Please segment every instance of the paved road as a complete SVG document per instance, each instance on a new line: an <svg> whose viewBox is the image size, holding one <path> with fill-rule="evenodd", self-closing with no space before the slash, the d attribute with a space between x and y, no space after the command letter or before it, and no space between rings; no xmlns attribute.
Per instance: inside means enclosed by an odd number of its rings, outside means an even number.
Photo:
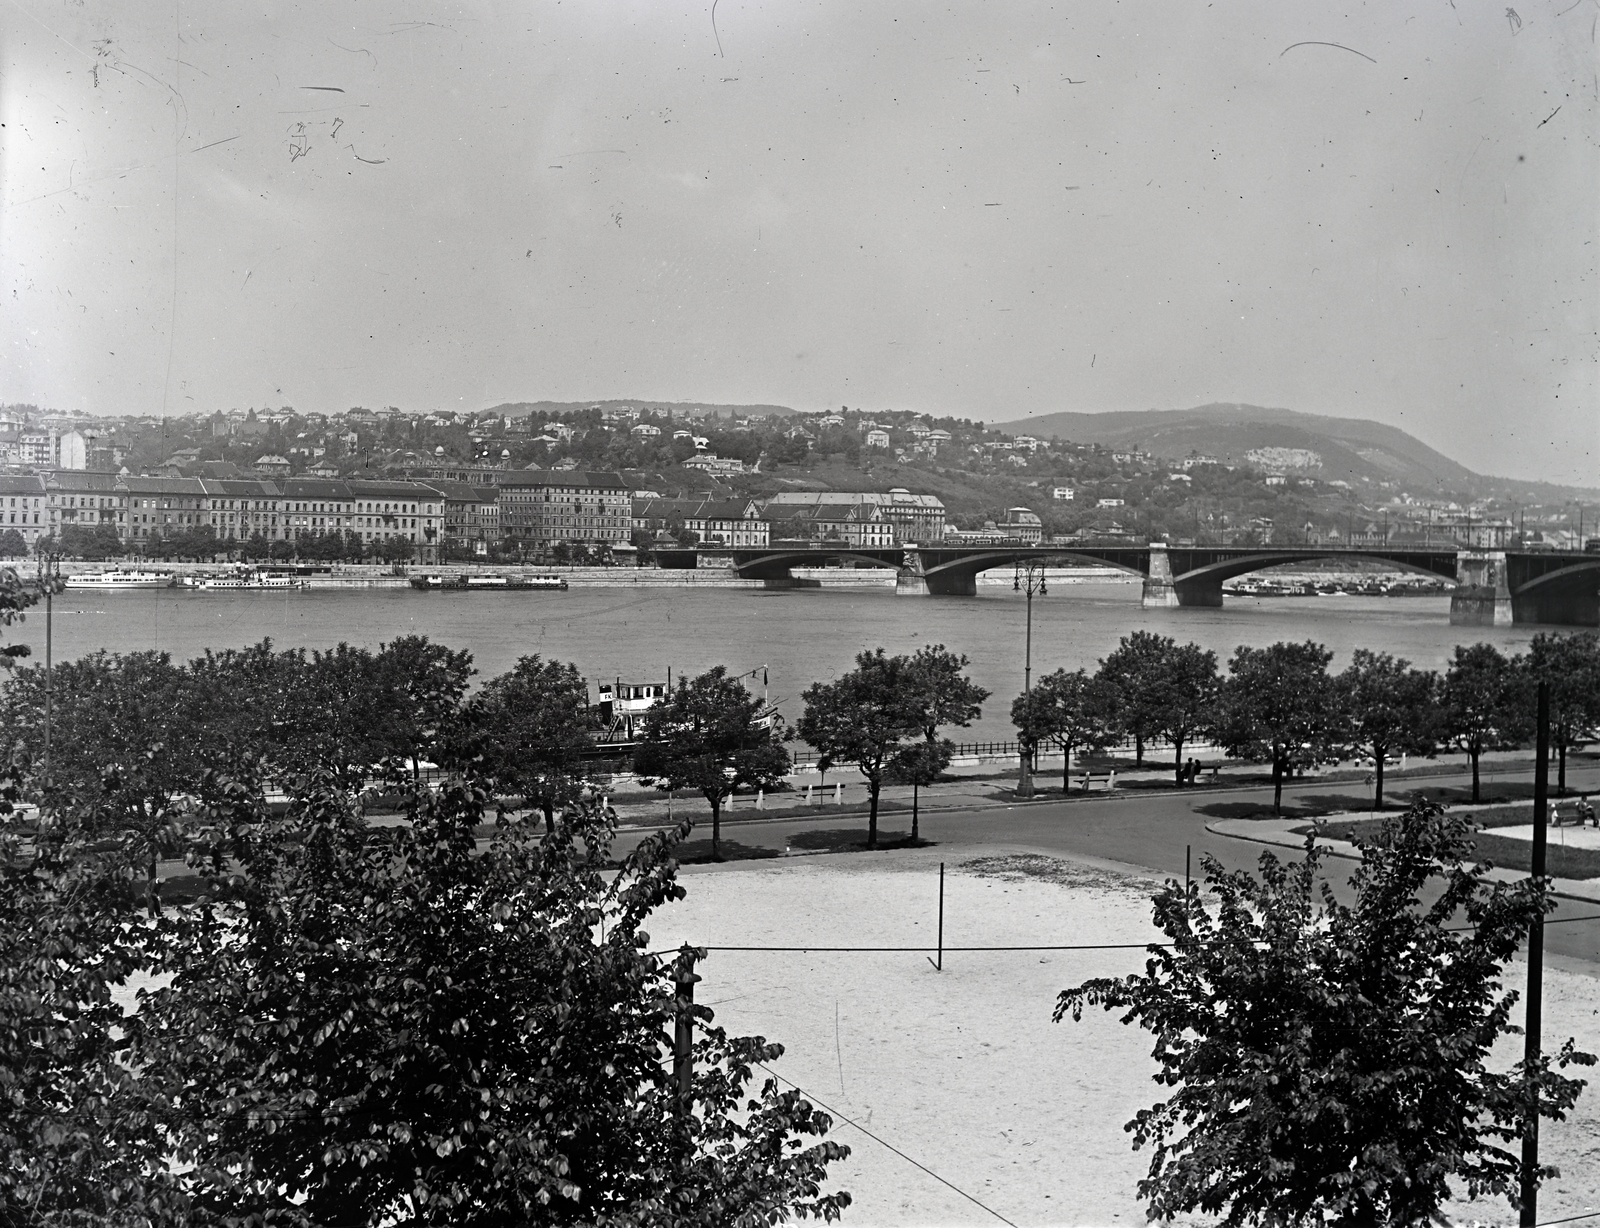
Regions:
<svg viewBox="0 0 1600 1228"><path fill-rule="evenodd" d="M1209 816L1200 809L1240 804L1271 805L1271 789L1133 792L1105 798L922 812L919 828L923 837L949 847L956 858L977 847L999 844L1026 846L1048 854L1119 862L1176 878L1184 875L1186 846L1190 849L1194 873L1199 876L1201 853L1211 853L1228 869L1255 868L1264 846L1247 840L1216 835L1205 829ZM843 828L866 829L864 815L824 820L817 818L724 822L723 836L742 844L783 850L801 832ZM1600 919L1596 920L1555 923L1546 929L1546 949L1550 954L1584 962L1600 973ZM1328 805L1334 799L1346 799L1341 808L1356 810L1370 806L1370 793L1358 782L1336 783L1314 780L1285 787L1285 804L1298 799ZM1600 766L1568 766L1568 788L1600 791ZM1600 906L1562 900L1550 918L1600 916ZM1350 898L1343 882L1353 864L1337 858L1329 861L1340 897ZM908 831L910 815L895 812L881 817L880 831ZM1461 784L1465 778L1452 775L1426 781L1406 781L1406 786ZM641 834L624 832L616 842L619 854L634 846ZM1292 856L1287 849L1274 849L1275 854Z"/></svg>

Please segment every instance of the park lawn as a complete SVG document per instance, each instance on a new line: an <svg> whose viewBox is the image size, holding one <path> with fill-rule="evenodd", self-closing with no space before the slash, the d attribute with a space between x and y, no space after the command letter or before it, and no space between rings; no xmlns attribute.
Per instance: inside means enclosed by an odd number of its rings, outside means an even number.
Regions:
<svg viewBox="0 0 1600 1228"><path fill-rule="evenodd" d="M1530 841L1493 834L1494 827L1527 826L1532 822L1532 804L1522 803L1471 812L1470 819L1481 829L1473 836L1478 857L1498 867L1518 872L1531 873L1532 846ZM1600 849L1568 847L1561 843L1561 829L1551 827L1547 844L1546 873L1553 877L1583 880L1600 878ZM1326 838L1343 841L1377 839L1382 819L1369 818L1325 823L1316 828L1311 824L1295 829L1297 834L1310 834L1315 828Z"/></svg>

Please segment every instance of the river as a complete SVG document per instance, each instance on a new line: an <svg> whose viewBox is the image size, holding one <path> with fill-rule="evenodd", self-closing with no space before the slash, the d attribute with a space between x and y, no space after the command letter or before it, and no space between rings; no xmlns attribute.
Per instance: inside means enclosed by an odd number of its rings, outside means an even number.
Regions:
<svg viewBox="0 0 1600 1228"><path fill-rule="evenodd" d="M856 651L881 646L893 654L937 642L972 658L972 678L994 693L980 722L969 731L951 731L958 741L1011 738L1008 710L1023 681L1025 599L1008 587L984 585L969 598L899 597L891 589L574 588L565 592L445 594L390 590L201 593L183 590L66 593L55 598L54 651L59 661L102 648L116 653L155 648L185 660L211 648L244 646L268 637L281 646L330 647L341 641L370 646L411 633L471 651L482 677L505 671L523 653L574 662L589 679L655 680L725 664L735 674L766 666L771 696L791 723L801 713L804 687L847 670ZM1129 631L1144 628L1213 649L1223 667L1236 645L1312 639L1334 651L1333 669L1343 668L1357 646L1391 652L1425 668L1444 669L1456 644L1488 640L1507 652L1522 650L1538 627L1459 628L1449 625L1449 597L1228 598L1223 609L1144 610L1138 583L1059 583L1033 602L1033 677L1061 668L1094 667ZM35 663L43 660L45 621L42 606L0 638L32 645Z"/></svg>

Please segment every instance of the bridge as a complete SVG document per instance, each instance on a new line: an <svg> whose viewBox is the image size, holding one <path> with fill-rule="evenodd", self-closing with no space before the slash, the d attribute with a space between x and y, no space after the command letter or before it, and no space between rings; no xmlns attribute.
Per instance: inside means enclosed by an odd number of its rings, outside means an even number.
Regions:
<svg viewBox="0 0 1600 1228"><path fill-rule="evenodd" d="M1436 576L1455 583L1450 614L1453 625L1504 625L1522 623L1600 626L1600 552L1481 550L1450 546L1401 547L1257 546L1174 546L1164 543L1011 543L967 546L913 545L890 548L859 548L826 544L717 551L742 578L762 580L772 587L794 587L817 583L794 578L793 569L854 562L895 570L900 595L975 596L977 573L1034 561L1050 564L1111 566L1142 578L1142 604L1147 608L1222 607L1224 580L1286 564L1333 560L1377 562L1402 570Z"/></svg>

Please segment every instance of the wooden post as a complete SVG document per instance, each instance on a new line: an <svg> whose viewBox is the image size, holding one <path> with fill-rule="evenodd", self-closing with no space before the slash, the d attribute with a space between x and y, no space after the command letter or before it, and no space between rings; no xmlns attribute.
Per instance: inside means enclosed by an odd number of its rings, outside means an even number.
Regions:
<svg viewBox="0 0 1600 1228"><path fill-rule="evenodd" d="M1534 790L1534 823L1531 864L1531 876L1536 882L1546 875L1548 800L1549 703L1549 683L1542 680L1538 686L1536 756ZM1542 971L1544 916L1542 908L1530 924L1528 944L1528 979L1526 1001L1524 1069L1530 1072L1541 1058L1542 999ZM1522 1140L1522 1155L1520 1191L1520 1226L1530 1228L1537 1223L1537 1185L1539 1117L1537 1088L1530 1087Z"/></svg>
<svg viewBox="0 0 1600 1228"><path fill-rule="evenodd" d="M676 987L674 1049L674 1084L677 1094L677 1111L681 1121L685 1121L692 1110L692 1061L694 984L702 979L694 972L696 950L686 944L681 948L674 965L674 979Z"/></svg>
<svg viewBox="0 0 1600 1228"><path fill-rule="evenodd" d="M945 863L940 863L938 910L937 949L938 959L928 961L934 964L936 971L942 972L942 940L944 909L944 883Z"/></svg>

